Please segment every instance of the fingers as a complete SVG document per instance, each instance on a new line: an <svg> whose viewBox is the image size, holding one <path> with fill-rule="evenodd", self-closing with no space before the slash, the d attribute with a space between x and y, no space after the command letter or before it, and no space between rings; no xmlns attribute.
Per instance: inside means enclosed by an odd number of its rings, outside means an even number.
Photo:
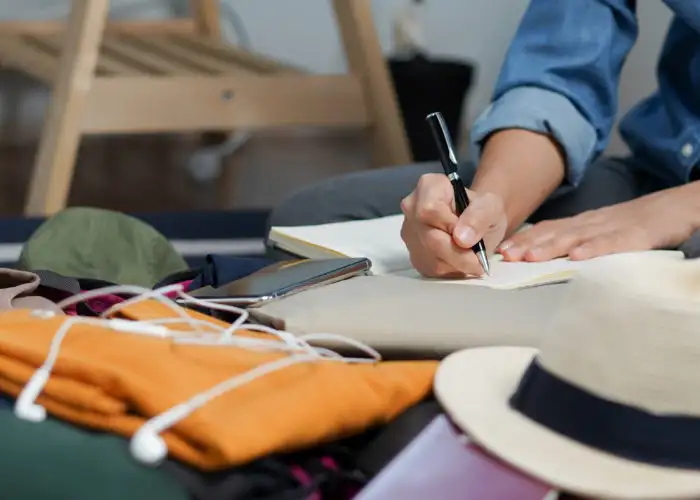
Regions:
<svg viewBox="0 0 700 500"><path fill-rule="evenodd" d="M451 234L436 228L415 223L406 216L401 231L401 236L409 251L412 266L423 276L435 278L463 278L470 276L480 275L481 271L477 259L470 250L465 250L457 246L452 239Z"/></svg>
<svg viewBox="0 0 700 500"><path fill-rule="evenodd" d="M424 174L418 181L415 191L419 204L434 201L442 202L451 207L454 203L454 195L452 186L448 178L442 174Z"/></svg>
<svg viewBox="0 0 700 500"><path fill-rule="evenodd" d="M457 269L452 265L438 258L435 254L430 252L426 249L420 249L416 252L411 252L411 265L423 276L433 278L449 279L454 278L459 279L463 279L470 275L470 273L466 273Z"/></svg>
<svg viewBox="0 0 700 500"><path fill-rule="evenodd" d="M458 245L464 248L470 248L478 242L500 219L504 211L502 200L497 196L490 194L485 194L473 198L466 210L460 217L455 226L453 232L454 238Z"/></svg>
<svg viewBox="0 0 700 500"><path fill-rule="evenodd" d="M447 233L451 233L458 219L448 204L437 201L428 201L430 202L419 203L415 210L415 217L418 222L427 226L435 228Z"/></svg>
<svg viewBox="0 0 700 500"><path fill-rule="evenodd" d="M567 226L563 224L545 224L540 227L535 226L531 230L525 231L520 235L511 239L512 244L503 250L504 259L511 261L523 260L533 262L545 261L568 255L571 251L599 233L598 226Z"/></svg>
<svg viewBox="0 0 700 500"><path fill-rule="evenodd" d="M542 222L526 230L521 231L515 234L500 244L498 250L507 261L516 261L525 260L525 255L531 249L543 244L554 239L556 234L556 228L550 223L546 222Z"/></svg>
<svg viewBox="0 0 700 500"><path fill-rule="evenodd" d="M471 250L462 248L456 244L452 236L448 233L437 229L432 228L423 232L419 235L425 248L438 260L450 266L454 272L466 276L480 276L483 272L477 258Z"/></svg>
<svg viewBox="0 0 700 500"><path fill-rule="evenodd" d="M608 254L626 251L645 250L652 246L644 230L626 225L620 230L616 224L601 218L585 215L574 217L538 223L533 227L518 233L502 243L498 250L507 261L520 261L539 262L567 256L574 260L584 260Z"/></svg>
<svg viewBox="0 0 700 500"><path fill-rule="evenodd" d="M539 242L530 248L522 254L522 259L531 262L537 262L549 260L568 255L570 251L578 246L587 240L587 236L579 232L571 231L555 237L553 234L551 238Z"/></svg>
<svg viewBox="0 0 700 500"><path fill-rule="evenodd" d="M423 276L434 278L464 278L463 274L458 272L450 265L430 254L424 249L419 246L415 250L410 253L411 266Z"/></svg>
<svg viewBox="0 0 700 500"><path fill-rule="evenodd" d="M454 195L452 186L448 179L443 175L433 174L426 174L420 179L414 192L415 199L414 214L418 222L450 233L458 219L453 208L454 202Z"/></svg>
<svg viewBox="0 0 700 500"><path fill-rule="evenodd" d="M613 231L598 235L583 242L574 248L569 253L569 257L573 260L585 260L601 256L615 253L646 250L652 247L649 239L644 231L633 228L632 229L621 231Z"/></svg>
<svg viewBox="0 0 700 500"><path fill-rule="evenodd" d="M578 246L572 249L569 253L569 258L573 260L585 260L607 254L612 253L611 248L617 246L616 244L617 236L613 234L595 238L589 241L583 242Z"/></svg>
<svg viewBox="0 0 700 500"><path fill-rule="evenodd" d="M498 198L489 195L475 196L473 200L461 218L456 215L454 205L454 194L452 185L445 175L428 174L421 177L415 190L401 202L401 209L405 216L401 233L410 255L412 264L421 274L431 277L453 277L482 276L483 270L471 248L489 229L503 218L502 204ZM460 240L456 239L458 223L460 228Z"/></svg>

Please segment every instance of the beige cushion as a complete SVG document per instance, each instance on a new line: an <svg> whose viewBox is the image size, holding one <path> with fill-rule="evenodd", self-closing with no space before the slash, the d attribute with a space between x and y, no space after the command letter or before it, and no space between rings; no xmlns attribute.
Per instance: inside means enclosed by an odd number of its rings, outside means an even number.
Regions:
<svg viewBox="0 0 700 500"><path fill-rule="evenodd" d="M36 274L31 272L5 268L0 268L0 311L15 309L33 309L50 310L57 314L63 315L65 313L60 309L51 301L43 297L34 294L40 285L40 277Z"/></svg>

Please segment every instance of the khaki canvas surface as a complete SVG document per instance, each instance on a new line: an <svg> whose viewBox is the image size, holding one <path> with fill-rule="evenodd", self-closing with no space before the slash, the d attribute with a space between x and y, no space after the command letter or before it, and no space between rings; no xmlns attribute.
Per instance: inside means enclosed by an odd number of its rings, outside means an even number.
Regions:
<svg viewBox="0 0 700 500"><path fill-rule="evenodd" d="M560 301L565 284L557 284L518 290L498 290L479 287L461 287L448 284L419 282L390 276L362 276L303 292L265 305L251 311L258 319L297 334L326 332L342 334L366 343L379 350L413 352L417 354L441 356L460 349L479 346L503 345L536 347L550 317Z"/></svg>

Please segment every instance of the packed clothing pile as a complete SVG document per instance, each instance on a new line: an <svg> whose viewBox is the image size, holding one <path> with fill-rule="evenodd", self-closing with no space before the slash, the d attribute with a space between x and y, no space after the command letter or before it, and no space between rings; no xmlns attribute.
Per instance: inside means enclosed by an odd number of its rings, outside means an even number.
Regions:
<svg viewBox="0 0 700 500"><path fill-rule="evenodd" d="M0 427L3 441L1 456L3 488L15 498L192 499L196 500L351 498L440 410L430 398L437 361L381 361L371 349L349 342L351 354L341 355L300 338L254 323L244 310L202 303L184 304L177 300L196 288L230 282L268 265L267 259L209 256L204 267L191 270L163 236L141 221L122 214L96 209L70 208L45 221L26 243L16 268L0 270Z"/></svg>

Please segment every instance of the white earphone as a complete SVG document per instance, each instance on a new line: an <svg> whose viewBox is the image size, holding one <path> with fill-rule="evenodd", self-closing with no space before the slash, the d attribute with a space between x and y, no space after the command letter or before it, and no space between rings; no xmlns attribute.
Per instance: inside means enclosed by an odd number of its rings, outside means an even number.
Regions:
<svg viewBox="0 0 700 500"><path fill-rule="evenodd" d="M182 404L172 408L166 412L150 420L140 427L136 433L131 437L129 448L132 455L136 460L144 464L153 466L158 465L167 457L168 451L167 444L159 433L173 425L190 414L192 410L187 404Z"/></svg>
<svg viewBox="0 0 700 500"><path fill-rule="evenodd" d="M156 466L168 457L168 447L161 434L213 399L269 373L299 363L325 360L345 362L375 362L381 360L381 355L375 350L358 341L334 334L314 334L298 336L261 325L245 323L249 316L248 311L236 307L195 298L185 293L180 285L172 285L156 290L152 290L134 286L113 286L81 293L58 303L58 307L63 308L88 299L108 294L135 294L136 296L113 306L101 315L108 316L129 305L147 299L156 299L177 313L177 317L143 321L73 317L65 319L52 340L46 360L35 372L25 386L15 402L14 412L17 417L27 421L40 422L46 418L46 409L35 402L49 379L63 340L73 325L80 323L94 324L128 334L153 336L170 339L176 344L191 343L218 348L240 348L289 352L291 355L256 367L244 373L233 376L154 417L144 423L131 438L129 448L133 457L142 464ZM238 318L228 327L194 318L179 305L164 295L174 293L188 302L237 314ZM370 358L346 358L327 348L313 346L308 343L314 340L331 340L343 342L365 352ZM234 335L240 329L252 330L270 334L271 338L262 338ZM171 323L186 323L191 331L171 330L166 325Z"/></svg>
<svg viewBox="0 0 700 500"><path fill-rule="evenodd" d="M168 452L168 447L163 438L146 423L132 436L129 445L129 449L131 454L136 460L145 465L156 466L161 464L167 456Z"/></svg>
<svg viewBox="0 0 700 500"><path fill-rule="evenodd" d="M23 390L18 397L14 406L14 412L17 417L23 420L34 422L43 422L46 418L46 408L34 402L43 389L50 376L50 372L42 367L35 371Z"/></svg>

